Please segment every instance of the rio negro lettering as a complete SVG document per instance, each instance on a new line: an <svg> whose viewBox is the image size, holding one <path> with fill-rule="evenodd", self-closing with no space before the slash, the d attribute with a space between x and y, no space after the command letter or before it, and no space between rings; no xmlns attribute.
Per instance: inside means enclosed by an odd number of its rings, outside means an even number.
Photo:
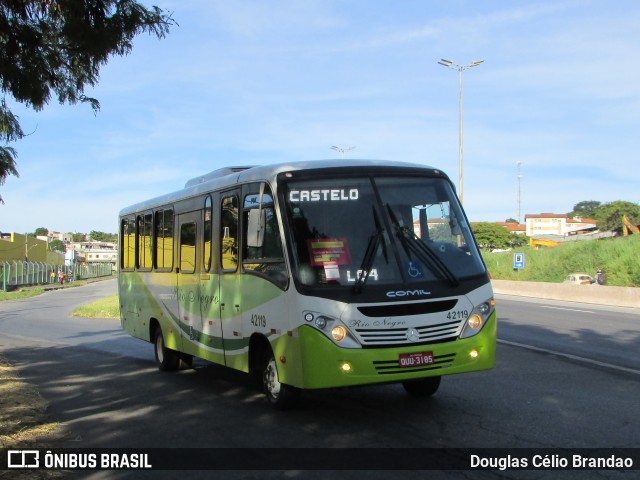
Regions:
<svg viewBox="0 0 640 480"><path fill-rule="evenodd" d="M308 202L331 201L354 201L359 199L359 190L355 188L351 189L328 189L306 190L292 190L289 194L289 200L292 202Z"/></svg>

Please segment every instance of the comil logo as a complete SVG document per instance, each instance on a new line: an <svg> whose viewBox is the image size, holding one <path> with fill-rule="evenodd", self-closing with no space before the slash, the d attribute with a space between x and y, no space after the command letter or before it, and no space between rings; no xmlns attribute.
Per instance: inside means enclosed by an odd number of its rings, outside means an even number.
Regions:
<svg viewBox="0 0 640 480"><path fill-rule="evenodd" d="M8 450L7 467L10 468L38 468L40 465L40 452L37 450Z"/></svg>
<svg viewBox="0 0 640 480"><path fill-rule="evenodd" d="M430 295L431 292L426 291L422 289L415 290L408 290L390 291L386 293L386 296L392 298L408 297L415 296Z"/></svg>

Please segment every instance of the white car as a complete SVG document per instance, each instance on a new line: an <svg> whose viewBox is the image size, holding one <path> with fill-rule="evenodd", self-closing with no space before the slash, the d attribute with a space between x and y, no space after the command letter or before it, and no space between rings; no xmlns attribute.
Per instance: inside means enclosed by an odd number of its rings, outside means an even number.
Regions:
<svg viewBox="0 0 640 480"><path fill-rule="evenodd" d="M590 275L586 273L570 273L565 279L563 283L569 283L579 285L589 285L595 283L595 279Z"/></svg>

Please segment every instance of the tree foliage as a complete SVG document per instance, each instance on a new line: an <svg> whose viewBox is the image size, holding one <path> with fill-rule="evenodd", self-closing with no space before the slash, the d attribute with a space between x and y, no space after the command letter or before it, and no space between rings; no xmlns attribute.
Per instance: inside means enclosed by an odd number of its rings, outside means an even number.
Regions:
<svg viewBox="0 0 640 480"><path fill-rule="evenodd" d="M107 242L117 242L118 238L117 234L111 233L107 233L100 231L91 231L89 235L90 239L94 241Z"/></svg>
<svg viewBox="0 0 640 480"><path fill-rule="evenodd" d="M6 102L7 96L38 111L43 109L54 96L62 104L88 103L96 113L100 106L98 100L84 95L85 88L95 86L98 81L100 68L114 55L127 55L132 49L134 37L144 31L164 39L174 22L171 15L154 6L149 9L132 0L0 0L0 81L2 89L2 99L0 103L0 141L5 145L0 147L0 186L9 175L19 176L16 166L17 151L6 144L24 138L24 133L20 126L19 118L12 113Z"/></svg>
<svg viewBox="0 0 640 480"><path fill-rule="evenodd" d="M572 218L577 217L596 218L597 213L602 203L599 201L589 200L591 201L582 201L574 205L573 211L568 213L568 216Z"/></svg>
<svg viewBox="0 0 640 480"><path fill-rule="evenodd" d="M44 227L40 227L35 229L34 234L36 236L47 236L48 234L48 228Z"/></svg>
<svg viewBox="0 0 640 480"><path fill-rule="evenodd" d="M64 244L61 240L56 240L51 241L48 246L49 250L63 253L67 250Z"/></svg>
<svg viewBox="0 0 640 480"><path fill-rule="evenodd" d="M622 231L623 220L622 216L626 215L632 223L636 224L636 225L640 223L640 206L634 203L625 201L614 201L603 205L599 208L596 217L598 228L600 230L613 230L619 233Z"/></svg>
<svg viewBox="0 0 640 480"><path fill-rule="evenodd" d="M488 222L471 223L473 233L480 248L489 250L498 249L505 249L526 244L528 240L525 236L517 235L509 231L503 226Z"/></svg>

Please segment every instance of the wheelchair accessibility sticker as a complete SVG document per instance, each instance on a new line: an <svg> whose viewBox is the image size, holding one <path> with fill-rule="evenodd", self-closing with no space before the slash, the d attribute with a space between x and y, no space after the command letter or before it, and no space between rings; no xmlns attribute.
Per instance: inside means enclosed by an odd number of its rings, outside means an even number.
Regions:
<svg viewBox="0 0 640 480"><path fill-rule="evenodd" d="M422 266L419 261L412 260L414 261L409 261L405 262L405 269L409 278L417 279L418 278L424 278L424 271Z"/></svg>

